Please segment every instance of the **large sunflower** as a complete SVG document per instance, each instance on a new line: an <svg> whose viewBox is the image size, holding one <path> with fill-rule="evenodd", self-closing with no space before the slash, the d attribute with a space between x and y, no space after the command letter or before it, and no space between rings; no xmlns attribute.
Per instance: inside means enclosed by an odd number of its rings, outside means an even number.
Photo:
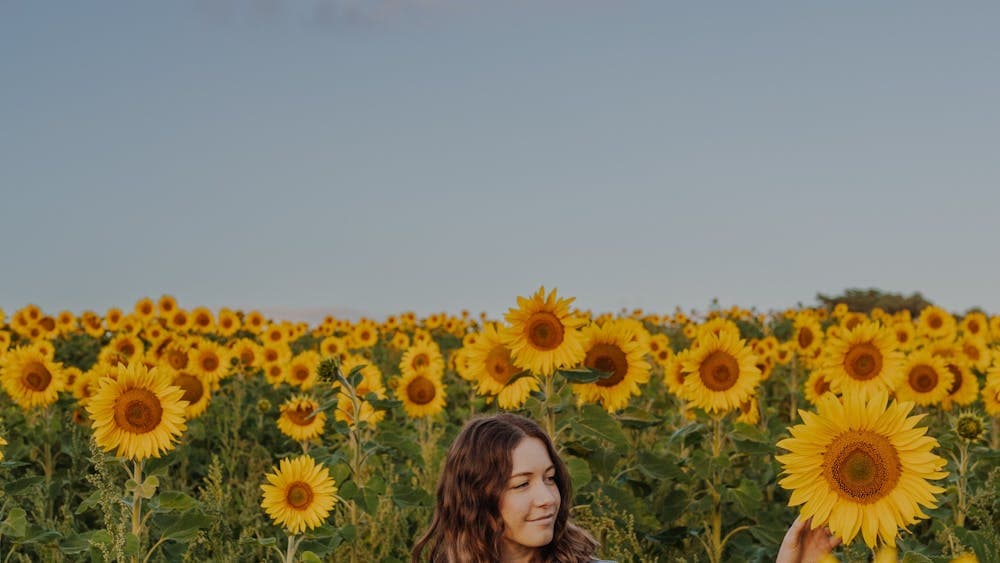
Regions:
<svg viewBox="0 0 1000 563"><path fill-rule="evenodd" d="M303 390L309 390L315 385L318 379L318 375L317 368L321 360L319 353L312 350L306 350L295 356L289 363L285 372L286 382Z"/></svg>
<svg viewBox="0 0 1000 563"><path fill-rule="evenodd" d="M927 481L946 478L945 460L930 451L939 443L926 435L927 428L915 426L923 415L907 416L914 405L908 402L887 404L888 394L884 391L874 391L867 399L863 393L848 394L842 400L829 393L819 399L816 413L799 410L804 423L789 428L793 437L779 441L776 445L790 452L775 457L782 465L786 476L779 481L780 486L792 491L789 506L801 506L802 518L812 518L812 527L828 526L833 533L849 544L860 530L867 546L874 547L879 538L886 544L894 546L899 527L909 525L926 516L919 507L935 508L937 503L933 495L943 493L944 489Z"/></svg>
<svg viewBox="0 0 1000 563"><path fill-rule="evenodd" d="M119 368L117 380L107 377L102 379L97 393L87 404L86 408L90 415L96 442L105 451L116 449L117 456L133 459L156 457L175 446L175 442L186 428L184 413L188 403L182 399L185 390L172 385L169 377L155 368L149 369L140 361Z"/></svg>
<svg viewBox="0 0 1000 563"><path fill-rule="evenodd" d="M298 534L310 529L319 527L328 516L336 500L337 486L324 465L316 463L310 456L304 455L291 460L282 459L277 470L265 475L268 483L260 486L263 493L261 506L273 520L277 524L283 527L291 534Z"/></svg>
<svg viewBox="0 0 1000 563"><path fill-rule="evenodd" d="M404 409L408 416L415 418L434 416L444 410L446 394L444 386L439 378L429 376L422 373L416 372L409 375L402 376L399 380L395 390L398 398L402 401Z"/></svg>
<svg viewBox="0 0 1000 563"><path fill-rule="evenodd" d="M61 364L53 361L47 354L33 346L12 350L0 359L0 380L6 392L18 405L24 409L50 405L58 400L58 393L63 387L63 377Z"/></svg>
<svg viewBox="0 0 1000 563"><path fill-rule="evenodd" d="M639 385L648 382L650 367L644 358L649 348L642 345L642 340L633 338L633 331L628 325L620 321L611 321L599 326L592 324L582 329L585 354L583 364L588 368L608 373L608 376L591 383L573 385L573 390L583 402L600 402L607 411L612 412L622 409L626 406L631 396L640 394Z"/></svg>
<svg viewBox="0 0 1000 563"><path fill-rule="evenodd" d="M231 361L232 353L228 348L207 339L199 339L195 347L188 352L189 360L188 367L192 372L201 376L214 387L217 387L219 382L231 372Z"/></svg>
<svg viewBox="0 0 1000 563"><path fill-rule="evenodd" d="M761 377L760 371L756 366L756 357L741 339L729 332L723 332L718 336L711 333L703 334L691 349L690 354L683 362L682 367L685 374L684 384L682 389L683 397L694 405L710 412L724 412L735 409L752 396Z"/></svg>
<svg viewBox="0 0 1000 563"><path fill-rule="evenodd" d="M954 376L947 394L941 402L941 406L946 410L951 410L953 404L962 405L968 405L975 401L979 393L979 383L977 378L969 369L965 362L957 358L945 358L946 369Z"/></svg>
<svg viewBox="0 0 1000 563"><path fill-rule="evenodd" d="M512 378L522 370L514 365L510 349L504 343L499 329L495 323L487 323L475 341L468 349L467 364L470 377L478 382L477 391L480 395L496 396L498 405L503 409L518 409L524 404L531 392L539 390L539 380L533 375L528 375L511 382Z"/></svg>
<svg viewBox="0 0 1000 563"><path fill-rule="evenodd" d="M933 355L928 350L924 349L913 353L907 358L903 373L902 383L895 390L898 400L915 402L920 405L930 405L939 403L946 397L955 377L953 373L947 369L947 365L944 359Z"/></svg>
<svg viewBox="0 0 1000 563"><path fill-rule="evenodd" d="M278 428L286 435L297 441L305 441L321 435L324 430L324 425L328 415L322 411L316 412L320 405L316 400L307 395L297 395L287 400L280 408L280 415L277 422Z"/></svg>
<svg viewBox="0 0 1000 563"><path fill-rule="evenodd" d="M936 306L929 306L923 308L917 321L917 329L920 334L936 340L953 340L957 329L957 324L955 318L948 311Z"/></svg>
<svg viewBox="0 0 1000 563"><path fill-rule="evenodd" d="M902 356L895 348L895 339L891 333L876 323L862 322L852 329L838 331L835 336L827 340L827 348L824 365L834 390L839 393L845 394L860 391L892 391L898 384L901 376Z"/></svg>
<svg viewBox="0 0 1000 563"><path fill-rule="evenodd" d="M511 325L502 332L503 341L511 350L515 365L539 375L547 376L553 374L556 369L578 365L583 359L585 354L578 328L586 321L582 317L571 314L569 307L574 298L558 299L555 288L546 296L543 286L531 298L517 297L519 308L511 308L504 318Z"/></svg>

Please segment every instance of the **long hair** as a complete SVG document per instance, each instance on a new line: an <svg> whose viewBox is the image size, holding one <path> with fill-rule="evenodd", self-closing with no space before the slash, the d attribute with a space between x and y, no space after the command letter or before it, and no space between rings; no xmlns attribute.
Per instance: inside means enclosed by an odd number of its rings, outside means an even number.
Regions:
<svg viewBox="0 0 1000 563"><path fill-rule="evenodd" d="M471 563L500 562L505 525L500 512L500 500L512 471L512 452L522 440L528 437L537 438L544 444L555 470L555 479L561 498L554 525L553 541L539 549L538 563L578 563L590 561L598 543L586 532L568 521L572 499L572 484L566 466L557 453L550 439L537 423L519 415L503 413L469 420L449 449L438 485L435 509L430 527L415 545L411 553L411 563L418 563L427 547L431 563Z"/></svg>

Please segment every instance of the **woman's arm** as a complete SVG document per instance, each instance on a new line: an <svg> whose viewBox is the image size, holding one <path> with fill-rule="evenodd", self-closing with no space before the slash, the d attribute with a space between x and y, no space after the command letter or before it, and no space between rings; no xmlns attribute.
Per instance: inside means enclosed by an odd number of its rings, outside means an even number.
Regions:
<svg viewBox="0 0 1000 563"><path fill-rule="evenodd" d="M841 539L832 535L828 528L822 527L811 529L809 525L811 518L803 521L799 516L788 530L783 540L776 559L776 563L817 563L834 548L841 543Z"/></svg>

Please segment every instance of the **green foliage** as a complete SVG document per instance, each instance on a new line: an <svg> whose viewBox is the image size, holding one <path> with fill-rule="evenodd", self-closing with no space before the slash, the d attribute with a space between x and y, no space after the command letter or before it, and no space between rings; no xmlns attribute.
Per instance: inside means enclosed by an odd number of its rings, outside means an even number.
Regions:
<svg viewBox="0 0 1000 563"><path fill-rule="evenodd" d="M817 300L826 308L831 310L838 304L842 303L848 305L848 310L853 312L870 313L874 308L879 308L888 313L894 313L907 309L915 319L922 309L933 304L922 296L919 291L908 296L902 294L883 291L875 288L865 289L852 288L846 290L843 294L835 296L828 296L821 294L817 294Z"/></svg>

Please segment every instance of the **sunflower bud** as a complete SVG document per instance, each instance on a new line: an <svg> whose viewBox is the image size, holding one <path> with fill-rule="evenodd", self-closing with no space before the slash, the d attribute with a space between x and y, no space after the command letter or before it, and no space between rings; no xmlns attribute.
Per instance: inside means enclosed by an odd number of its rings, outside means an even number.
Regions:
<svg viewBox="0 0 1000 563"><path fill-rule="evenodd" d="M332 358L326 358L320 362L317 368L318 376L319 380L332 383L336 381L338 359Z"/></svg>
<svg viewBox="0 0 1000 563"><path fill-rule="evenodd" d="M262 399L258 401L257 406L258 411L262 413L266 413L270 411L272 407L272 405L270 401L266 399Z"/></svg>
<svg viewBox="0 0 1000 563"><path fill-rule="evenodd" d="M981 417L972 412L964 412L959 415L954 424L954 430L961 440L969 443L973 443L982 439L985 434L985 422Z"/></svg>

